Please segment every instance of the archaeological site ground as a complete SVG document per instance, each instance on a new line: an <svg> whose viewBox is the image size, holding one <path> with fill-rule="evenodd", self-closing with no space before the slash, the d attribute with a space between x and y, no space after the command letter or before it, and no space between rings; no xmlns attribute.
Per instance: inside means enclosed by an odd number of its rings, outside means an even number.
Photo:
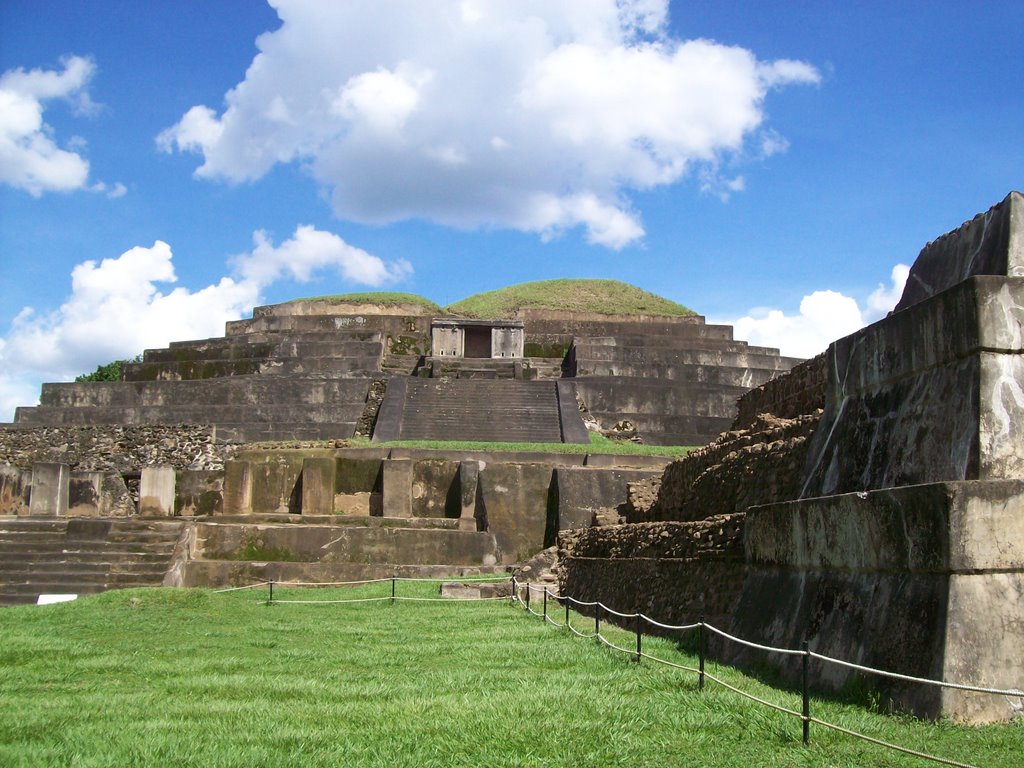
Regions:
<svg viewBox="0 0 1024 768"><path fill-rule="evenodd" d="M1002 202L923 247L895 311L804 362L744 342L686 308L613 280L564 280L514 286L443 307L409 294L350 294L255 308L251 319L228 323L223 337L175 342L123 366L120 381L45 384L38 405L18 409L14 423L0 426L0 604L36 603L41 595L96 593L124 586L234 587L426 577L464 583L462 596L487 592L472 579L517 577L517 597L550 593L556 613L570 596L578 614L606 622L641 613L671 627L701 621L721 631L707 636L706 656L794 686L807 674L817 695L843 698L858 690L882 709L975 723L1011 721L1024 709L1024 198L1012 192ZM771 657L751 644L793 651ZM926 685L918 678L967 686Z"/></svg>

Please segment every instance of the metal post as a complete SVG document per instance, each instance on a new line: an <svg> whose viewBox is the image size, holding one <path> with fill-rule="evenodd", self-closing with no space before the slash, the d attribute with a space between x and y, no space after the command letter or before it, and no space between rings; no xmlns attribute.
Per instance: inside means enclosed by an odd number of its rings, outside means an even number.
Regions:
<svg viewBox="0 0 1024 768"><path fill-rule="evenodd" d="M273 585L274 583L272 579L268 583L269 587L269 591L268 604L271 604L273 601Z"/></svg>
<svg viewBox="0 0 1024 768"><path fill-rule="evenodd" d="M511 602L513 606L516 601L516 596L517 584L514 574L511 578Z"/></svg>
<svg viewBox="0 0 1024 768"><path fill-rule="evenodd" d="M568 627L570 626L570 603L568 597L564 597L565 619L565 626Z"/></svg>
<svg viewBox="0 0 1024 768"><path fill-rule="evenodd" d="M641 614L638 612L636 616L636 662L640 663L642 656L642 644L641 621Z"/></svg>
<svg viewBox="0 0 1024 768"><path fill-rule="evenodd" d="M698 643L699 665L699 690L703 692L705 685L705 636L704 615L701 613L698 626Z"/></svg>
<svg viewBox="0 0 1024 768"><path fill-rule="evenodd" d="M548 588L549 587L545 586L543 596L543 616L546 623L547 620L547 615L548 593Z"/></svg>
<svg viewBox="0 0 1024 768"><path fill-rule="evenodd" d="M595 607L595 635L600 635L600 625L601 605L599 602Z"/></svg>
<svg viewBox="0 0 1024 768"><path fill-rule="evenodd" d="M529 611L530 603L530 585L527 581L525 585L526 586L525 599L525 607L527 611Z"/></svg>
<svg viewBox="0 0 1024 768"><path fill-rule="evenodd" d="M393 575L391 578L391 603L394 604L396 597L396 579Z"/></svg>
<svg viewBox="0 0 1024 768"><path fill-rule="evenodd" d="M809 742L810 715L809 692L809 662L810 658L808 641L804 640L802 644L802 700L803 744L808 746Z"/></svg>

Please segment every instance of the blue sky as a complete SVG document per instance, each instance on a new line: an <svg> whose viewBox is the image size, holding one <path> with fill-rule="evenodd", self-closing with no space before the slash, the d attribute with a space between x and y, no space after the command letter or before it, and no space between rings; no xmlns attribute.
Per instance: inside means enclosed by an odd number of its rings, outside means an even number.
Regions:
<svg viewBox="0 0 1024 768"><path fill-rule="evenodd" d="M211 336L255 305L305 296L379 289L416 292L442 304L514 283L562 276L622 279L680 302L716 321L735 323L738 337L806 356L882 314L897 298L901 272L925 243L1024 186L1024 88L1024 4L944 2L858 3L662 3L655 0L296 2L4 0L0 13L0 421L37 397L39 382L64 378L170 340Z"/></svg>

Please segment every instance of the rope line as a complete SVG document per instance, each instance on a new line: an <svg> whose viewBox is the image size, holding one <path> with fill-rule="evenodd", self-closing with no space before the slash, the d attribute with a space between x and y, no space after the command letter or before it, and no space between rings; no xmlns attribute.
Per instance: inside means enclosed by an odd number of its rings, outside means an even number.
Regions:
<svg viewBox="0 0 1024 768"><path fill-rule="evenodd" d="M812 716L808 721L859 739L881 746L906 754L958 768L977 768L973 765L939 757L894 744L847 729L841 726L817 719Z"/></svg>
<svg viewBox="0 0 1024 768"><path fill-rule="evenodd" d="M638 615L648 623L663 629L679 631L686 631L698 628L700 623L696 623L684 625L670 625L659 622L642 613Z"/></svg>
<svg viewBox="0 0 1024 768"><path fill-rule="evenodd" d="M704 627L713 632L725 638L746 646L766 651L787 655L795 655L800 656L804 655L804 651L800 650L786 649L763 645L742 639L729 634L705 622Z"/></svg>
<svg viewBox="0 0 1024 768"><path fill-rule="evenodd" d="M898 673L879 670L809 651L809 656L824 661L860 671L916 683L928 684L952 689L1005 696L1024 696L1024 691L1013 689L999 689L961 684L906 675Z"/></svg>
<svg viewBox="0 0 1024 768"><path fill-rule="evenodd" d="M606 612L621 618L636 618L641 614L637 613L628 614L622 613L610 608L602 603L597 604Z"/></svg>
<svg viewBox="0 0 1024 768"><path fill-rule="evenodd" d="M798 718L803 719L802 713L796 711L768 701L740 689L725 682L709 672L705 671L705 678L709 679L715 682L733 692L773 709Z"/></svg>
<svg viewBox="0 0 1024 768"><path fill-rule="evenodd" d="M699 674L700 670L697 668L679 664L653 656L645 652L641 652L641 657L664 665L682 670Z"/></svg>
<svg viewBox="0 0 1024 768"><path fill-rule="evenodd" d="M264 586L270 583L265 581L263 582L258 582L253 584L237 587L219 589L214 591L214 594L218 594L251 589Z"/></svg>

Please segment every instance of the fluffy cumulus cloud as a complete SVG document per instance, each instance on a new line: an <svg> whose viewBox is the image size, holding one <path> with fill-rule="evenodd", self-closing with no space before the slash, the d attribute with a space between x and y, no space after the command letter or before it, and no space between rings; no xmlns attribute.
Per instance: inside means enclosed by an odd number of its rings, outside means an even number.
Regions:
<svg viewBox="0 0 1024 768"><path fill-rule="evenodd" d="M735 337L755 345L779 348L784 355L806 358L824 351L832 341L850 334L867 324L882 318L896 305L902 293L910 268L903 264L897 264L892 270L889 285L880 284L867 298L862 308L856 299L832 290L816 291L802 298L797 314L787 314L781 310L772 308L756 308L738 319L722 321L734 325Z"/></svg>
<svg viewBox="0 0 1024 768"><path fill-rule="evenodd" d="M44 314L27 307L15 317L6 336L0 339L0 421L11 420L15 406L35 403L41 381L67 380L109 361L133 356L145 348L165 346L169 341L222 335L225 321L238 319L260 301L263 290L282 278L306 283L325 270L334 270L345 283L377 287L409 277L413 268L404 260L390 263L354 247L335 234L300 225L291 237L276 247L264 231L255 232L253 251L231 258L232 274L198 290L172 286L177 281L171 247L159 240L150 247L135 247L114 258L80 263L72 270L71 294L58 309Z"/></svg>
<svg viewBox="0 0 1024 768"><path fill-rule="evenodd" d="M64 192L87 188L90 163L79 154L80 140L69 140L67 149L63 149L55 143L52 129L43 121L44 103L57 99L68 101L77 113L87 113L93 110L87 87L96 67L89 59L74 56L63 59L63 71L14 69L0 75L0 182L24 190L36 197L47 191Z"/></svg>
<svg viewBox="0 0 1024 768"><path fill-rule="evenodd" d="M765 125L764 101L772 88L819 82L819 72L807 63L789 60L761 61L749 50L705 40L679 40L668 34L668 0L441 0L427 4L413 0L270 0L283 24L256 39L259 52L241 82L228 92L222 113L198 104L157 138L163 150L195 152L203 157L196 176L236 183L257 180L278 163L301 162L330 193L337 216L373 224L420 217L457 227L509 227L551 236L581 225L590 241L619 249L643 236L643 222L630 204L629 193L696 176L702 188L723 196L743 189L743 178L717 179L717 170L727 159L764 157L785 150L785 139Z"/></svg>

